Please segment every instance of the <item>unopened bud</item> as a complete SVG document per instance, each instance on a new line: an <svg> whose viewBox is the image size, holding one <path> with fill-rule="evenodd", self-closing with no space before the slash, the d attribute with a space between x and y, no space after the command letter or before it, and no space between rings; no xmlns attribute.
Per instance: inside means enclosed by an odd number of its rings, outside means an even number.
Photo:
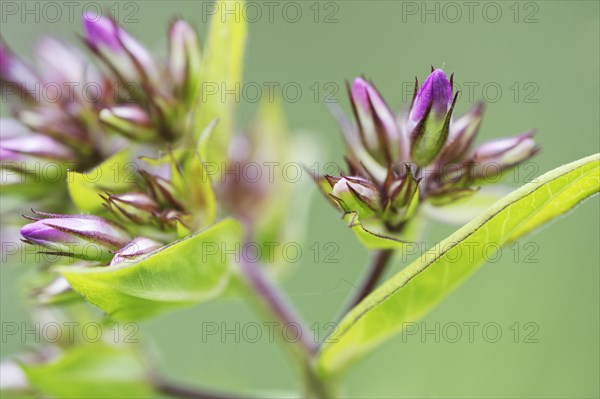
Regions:
<svg viewBox="0 0 600 399"><path fill-rule="evenodd" d="M159 211L159 206L154 200L143 193L125 193L127 194L110 195L105 199L112 210L113 209L117 213L137 223L143 224L148 223L154 214Z"/></svg>
<svg viewBox="0 0 600 399"><path fill-rule="evenodd" d="M412 141L411 154L413 161L421 165L426 165L435 159L445 143L448 136L454 101L452 95L452 86L443 70L437 69L432 72L425 81L415 96L409 116L409 125L414 126L411 136Z"/></svg>
<svg viewBox="0 0 600 399"><path fill-rule="evenodd" d="M106 261L112 257L110 250L116 250L127 242L126 234L107 221L99 217L83 215L65 215L47 214L35 212L40 218L24 226L21 230L21 234L27 242L49 249L51 253L89 260Z"/></svg>
<svg viewBox="0 0 600 399"><path fill-rule="evenodd" d="M151 55L145 47L130 35L111 18L90 12L86 12L82 17L86 43L94 51L102 55L121 74L123 78L139 81L144 78L139 74L144 74L153 81L157 81L158 77L158 73L156 65Z"/></svg>
<svg viewBox="0 0 600 399"><path fill-rule="evenodd" d="M341 177L332 187L331 196L340 206L344 211L349 212L354 211L358 212L361 217L367 217L376 213L379 208L380 196L376 186L367 180L356 177Z"/></svg>
<svg viewBox="0 0 600 399"><path fill-rule="evenodd" d="M197 93L199 81L198 78L201 65L201 54L199 40L196 32L185 20L176 20L172 25L170 30L169 65L170 75L177 88L181 90L183 95L189 99Z"/></svg>
<svg viewBox="0 0 600 399"><path fill-rule="evenodd" d="M400 131L393 114L375 87L362 78L358 78L354 80L351 90L352 102L362 142L372 156L381 162L390 163L402 156L406 159L408 152L408 140L401 136Z"/></svg>
<svg viewBox="0 0 600 399"><path fill-rule="evenodd" d="M73 151L52 138L39 134L29 134L23 136L0 138L0 160L3 161L12 160L10 161L25 160L30 157L42 158L59 161L73 161L77 159Z"/></svg>
<svg viewBox="0 0 600 399"><path fill-rule="evenodd" d="M102 109L99 114L100 121L118 133L135 140L148 140L155 137L156 133L153 127L149 116L140 106L129 104Z"/></svg>
<svg viewBox="0 0 600 399"><path fill-rule="evenodd" d="M491 178L490 173L494 175L513 167L535 155L540 149L536 144L533 138L534 132L530 131L513 137L499 139L490 141L481 145L476 149L472 158L473 164L473 169L472 174L475 179L487 178Z"/></svg>

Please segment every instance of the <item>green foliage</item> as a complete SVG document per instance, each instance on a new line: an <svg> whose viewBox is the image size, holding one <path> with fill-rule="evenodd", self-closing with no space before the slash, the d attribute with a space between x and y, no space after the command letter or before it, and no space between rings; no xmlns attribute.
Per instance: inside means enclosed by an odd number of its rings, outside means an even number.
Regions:
<svg viewBox="0 0 600 399"><path fill-rule="evenodd" d="M103 199L99 196L107 192L116 193L123 192L133 184L137 178L136 168L134 163L130 159L130 154L127 149L117 153L92 170L84 173L80 173L69 171L67 175L68 187L71 198L76 207L82 211L91 212L96 212L103 209Z"/></svg>
<svg viewBox="0 0 600 399"><path fill-rule="evenodd" d="M200 92L196 100L198 109L197 118L195 126L198 134L214 120L219 119L213 134L200 136L200 147L199 151L203 161L220 163L225 159L228 149L228 144L234 128L236 101L225 101L222 97L224 90L241 90L243 65L245 50L247 27L246 20L241 14L243 7L236 7L236 15L225 15L218 13L212 18L203 56ZM229 6L232 10L235 6L226 0L219 0L215 5L219 10Z"/></svg>
<svg viewBox="0 0 600 399"><path fill-rule="evenodd" d="M242 228L235 220L227 219L205 230L160 249L139 261L125 262L107 267L86 268L78 267L64 267L59 270L73 288L89 301L116 319L134 320L148 317L165 310L207 301L220 295L225 289L231 275L229 260L221 251L225 248L229 250L235 249L242 239Z"/></svg>
<svg viewBox="0 0 600 399"><path fill-rule="evenodd" d="M148 383L143 361L131 346L109 346L99 343L73 347L51 362L42 364L21 364L22 368L33 388L45 396L60 398L143 398L157 395Z"/></svg>
<svg viewBox="0 0 600 399"><path fill-rule="evenodd" d="M319 354L318 365L321 372L327 375L338 373L367 352L402 330L404 323L417 321L439 303L484 263L486 244L494 244L498 248L516 240L547 222L569 211L582 201L600 191L600 162L597 154L556 169L525 185L497 202L489 209L430 250L374 291L346 315L336 332L332 335Z"/></svg>
<svg viewBox="0 0 600 399"><path fill-rule="evenodd" d="M353 230L360 242L369 250L384 249L401 250L407 243L399 237L394 237L388 232L377 232L376 230L377 226L370 227L365 223L360 221L356 212L352 212L345 215L344 219Z"/></svg>

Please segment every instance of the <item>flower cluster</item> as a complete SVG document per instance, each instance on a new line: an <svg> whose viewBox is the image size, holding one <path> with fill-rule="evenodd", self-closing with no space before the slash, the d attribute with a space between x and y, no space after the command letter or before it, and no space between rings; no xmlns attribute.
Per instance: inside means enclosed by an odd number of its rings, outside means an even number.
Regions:
<svg viewBox="0 0 600 399"><path fill-rule="evenodd" d="M61 165L72 174L67 185L36 181L31 186L40 188L38 193L46 200L52 192L58 192L61 213L34 212L20 232L24 242L35 246L44 253L77 259L77 266L108 266L136 259L180 238L210 226L224 213L254 225L257 236L276 237L287 232L279 215L289 204L291 191L264 177L259 181L247 181L245 174L229 172L251 165L272 161L274 155L280 163L287 160L287 137L281 110L276 103L264 104L255 122L246 132L234 136L229 146L229 153L218 167L227 179L218 179L208 174L201 153L218 121L213 121L206 126L197 126L202 105L198 100L202 68L199 39L195 31L183 20L176 20L170 27L168 58L164 62L153 56L144 46L110 18L87 14L83 18L84 42L91 54L90 58L75 47L54 39L45 39L37 46L38 70L32 68L2 45L2 67L0 71L4 90L11 90L24 100L14 106L13 118L3 120L1 150L3 169L26 175L35 174L32 162L53 162ZM92 102L81 95L75 95L52 101L36 96L29 88L50 82L86 84L92 83L102 88L103 95ZM68 215L69 205L65 205L66 187L80 214ZM136 166L133 173L127 171L127 181L116 177L128 162ZM28 183L20 180L17 187L20 194ZM100 178L91 183L85 181L88 176Z"/></svg>
<svg viewBox="0 0 600 399"><path fill-rule="evenodd" d="M13 117L1 120L0 156L3 189L15 188L14 192L45 200L45 208L60 203L62 212L68 211L64 198L67 193L67 171L84 177L93 171L103 179L96 185L73 188L69 182L69 193L76 189L91 190L103 207L87 207L80 209L94 214L68 215L33 211L32 222L21 229L22 241L36 246L44 253L84 260L89 265L110 265L139 257L191 232L207 226L215 220L212 188L195 182L203 175L195 147L197 129L194 125L199 107L197 103L201 59L199 39L194 29L184 20L174 20L169 31L169 53L165 60L155 57L139 42L109 17L86 13L82 18L85 44L90 55L61 40L45 37L37 44L35 53L36 69L16 55L0 40L0 78L5 96L16 100L11 110ZM112 175L126 163L139 164L127 185ZM44 164L62 169L57 179L45 179ZM145 162L137 161L139 155Z"/></svg>
<svg viewBox="0 0 600 399"><path fill-rule="evenodd" d="M320 181L325 194L347 214L353 214L362 222L373 221L389 232L399 232L408 220L414 216L421 202L428 201L435 205L447 204L474 193L478 187L491 181L497 181L497 175L532 157L539 149L533 140L531 131L513 137L494 140L474 147L474 141L480 126L484 109L483 103L478 103L468 113L454 120L454 107L459 93L453 93L452 75L449 80L443 70L433 69L420 88L417 80L412 101L407 110L398 115L393 113L373 84L362 78L358 78L348 87L355 123L340 117L347 148L346 158L349 174L341 176L323 176Z"/></svg>
<svg viewBox="0 0 600 399"><path fill-rule="evenodd" d="M88 13L83 16L84 42L92 56L88 56L76 47L55 38L43 38L36 46L35 57L37 68L32 67L9 50L5 43L0 41L0 81L5 97L17 100L12 108L13 118L1 120L3 137L0 142L0 157L3 173L2 186L28 181L27 177L36 174L35 184L45 179L34 165L52 163L65 169L83 172L96 166L120 149L135 143L143 143L145 147L157 148L193 139L195 103L199 85L200 55L199 39L194 29L183 20L177 20L170 26L168 58L164 60L153 57L146 48L109 17Z"/></svg>

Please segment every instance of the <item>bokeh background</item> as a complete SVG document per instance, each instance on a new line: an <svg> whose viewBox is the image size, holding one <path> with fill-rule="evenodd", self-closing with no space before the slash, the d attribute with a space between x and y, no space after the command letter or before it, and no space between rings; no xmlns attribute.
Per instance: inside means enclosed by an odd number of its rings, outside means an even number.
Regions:
<svg viewBox="0 0 600 399"><path fill-rule="evenodd" d="M598 152L600 145L600 3L593 1L474 2L472 11L462 2L344 1L276 2L272 19L264 2L253 3L263 12L259 18L251 8L245 81L293 84L303 89L298 101L291 90L284 104L294 134L308 134L320 145L322 161L341 161L343 151L339 131L322 98L331 92L345 110L349 110L343 82L361 74L373 79L394 109L408 99L415 74L421 82L427 75L431 64L453 73L463 93L457 107L460 114L481 97L489 103L481 132L482 139L515 134L534 127L540 129L537 137L544 150L535 160L536 175L576 159ZM463 337L455 344L433 334L396 336L351 370L344 383L348 397L530 397L597 398L600 394L600 258L599 209L597 197L579 206L574 213L520 241L516 249L504 249L498 261L488 264L418 326L432 330L457 322L462 328ZM263 337L258 343L236 342L235 336L203 338L203 323L212 322L234 330L235 324L256 321L256 316L243 300L227 299L171 313L141 324L140 336L149 342L165 374L189 383L240 390L274 388L288 391L298 383L280 347ZM317 322L322 334L325 324L331 321L370 257L335 212L314 189L303 194L311 204L302 260L292 265L284 285L311 325ZM173 17L184 16L204 33L208 16L203 2L184 1L107 2L128 30L158 51L164 51L166 27ZM63 8L63 16L53 23L50 18L3 14L1 35L19 54L29 54L36 37L49 34L72 39L82 28ZM0 269L2 322L27 322L23 285L35 265L3 264ZM338 263L315 262L308 246L332 242L339 246ZM2 357L27 349L34 343L12 339L2 343ZM425 242L433 244L453 231L453 227L431 225ZM497 323L503 335L496 343L487 342L481 330L486 323ZM240 126L250 119L258 104L241 99ZM532 169L522 170L520 174L512 174L505 183L515 187L525 182ZM469 322L478 323L471 343L467 335ZM398 258L389 273L400 271L404 263ZM8 115L8 104L2 102L2 115ZM515 322L521 332L515 343ZM79 15L86 1L75 8Z"/></svg>

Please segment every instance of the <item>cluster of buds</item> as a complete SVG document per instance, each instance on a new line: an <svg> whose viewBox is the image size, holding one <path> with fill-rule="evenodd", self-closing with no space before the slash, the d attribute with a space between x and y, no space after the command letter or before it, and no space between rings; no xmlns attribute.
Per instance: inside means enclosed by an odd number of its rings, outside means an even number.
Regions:
<svg viewBox="0 0 600 399"><path fill-rule="evenodd" d="M183 200L184 196L179 192L170 179L166 177L150 173L146 171L140 171L143 178L140 190L118 194L107 193L103 198L106 203L102 204L118 219L125 223L133 223L139 225L150 225L163 230L176 228L177 223L182 223L187 228L192 230L193 226L185 225L189 219L185 210L186 206Z"/></svg>
<svg viewBox="0 0 600 399"><path fill-rule="evenodd" d="M0 81L2 85L2 93L5 98L16 99L12 109L13 118L2 120L2 161L21 166L26 157L43 159L69 163L74 168L90 166L101 161L111 150L112 143L99 125L97 117L100 108L112 103L116 100L111 83L79 49L56 39L45 38L36 45L36 61L39 66L38 71L32 68L10 51L4 43L0 41ZM96 89L91 100L86 91ZM14 151L15 147L21 151Z"/></svg>
<svg viewBox="0 0 600 399"><path fill-rule="evenodd" d="M169 29L169 50L166 59L155 57L140 43L110 17L87 13L82 18L86 52L57 39L43 38L36 47L35 68L22 60L0 40L0 80L4 97L18 100L12 108L12 117L1 121L0 157L3 189L12 186L19 195L31 192L51 205L50 199L63 201L66 194L67 171L79 172L83 177L92 174L103 179L96 185L85 180L85 189L94 190L102 199L104 207L84 209L97 214L66 214L34 212L30 222L20 230L23 241L52 256L47 258L50 263L61 257L77 259L77 266L102 266L138 260L177 238L206 227L214 221L215 213L211 182L202 182L202 168L196 154L198 97L201 64L200 45L196 31L183 20L174 20ZM114 172L124 166L120 163L137 156L147 162L147 167L126 178L135 178L125 183ZM58 166L61 175L51 181L38 173L49 165ZM104 184L107 177L100 173L114 174L119 184ZM62 281L59 289L44 290L45 293L63 292L66 284ZM117 161L114 154L128 154Z"/></svg>
<svg viewBox="0 0 600 399"><path fill-rule="evenodd" d="M33 68L7 48L4 42L0 40L0 83L4 97L18 100L12 108L12 118L2 120L2 137L0 143L0 157L3 173L3 184L26 181L24 176L39 171L31 165L35 162L46 164L51 162L65 169L83 172L92 168L131 142L140 142L157 146L180 144L192 136L196 97L199 88L200 50L199 39L194 29L183 20L177 20L170 26L169 53L166 61L153 57L146 48L109 17L86 12L82 19L84 30L84 42L92 56L87 55L76 47L53 38L44 38L37 45L35 55L37 68Z"/></svg>
<svg viewBox="0 0 600 399"><path fill-rule="evenodd" d="M447 204L474 193L479 186L498 179L498 175L532 157L540 149L533 140L531 131L513 137L494 140L474 148L473 143L479 129L484 109L483 103L478 103L464 115L454 120L454 109L459 93L453 93L453 75L449 80L443 70L432 67L432 71L420 88L417 80L412 101L408 109L398 115L393 113L373 84L362 78L357 78L348 88L355 120L353 124L340 115L340 120L347 147L346 159L350 173L339 177L323 176L320 181L324 191L345 213L355 213L362 221L377 220L390 232L400 231L404 225L415 213L420 203L427 200L435 205Z"/></svg>

